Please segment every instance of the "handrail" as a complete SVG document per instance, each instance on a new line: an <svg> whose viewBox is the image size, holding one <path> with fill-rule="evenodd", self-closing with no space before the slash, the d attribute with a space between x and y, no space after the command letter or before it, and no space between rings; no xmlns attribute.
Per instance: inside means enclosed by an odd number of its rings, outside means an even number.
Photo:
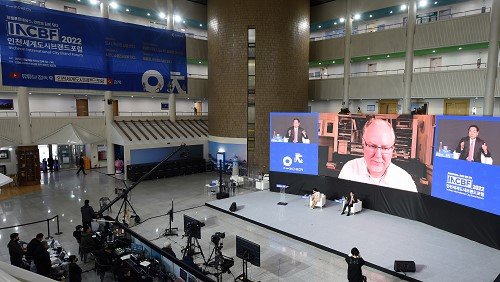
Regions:
<svg viewBox="0 0 500 282"><path fill-rule="evenodd" d="M431 67L420 67L414 68L414 73L430 72L437 71L463 70L466 69L482 69L486 68L486 63L471 63L467 64L461 64L443 65ZM367 76L376 75L385 75L404 74L404 69L390 69L386 70L382 70L367 72L369 71L363 72L359 72L351 73L350 76L353 77ZM335 78L342 78L344 73L337 73L339 74L334 74L315 76L310 76L308 80L315 80Z"/></svg>
<svg viewBox="0 0 500 282"><path fill-rule="evenodd" d="M60 215L55 215L55 216L45 219L46 220L41 220L28 223L21 224L10 226L4 227L0 227L0 230L8 229L25 226L39 223L46 222L47 222L47 235L46 239L49 239L53 237L50 234L50 221L54 219L58 220L57 221L57 231L55 234L55 235L59 235L63 233L60 231L59 216Z"/></svg>
<svg viewBox="0 0 500 282"><path fill-rule="evenodd" d="M486 63L469 63L471 64L450 65L443 65L431 67L422 67L414 68L414 72L419 73L423 72L442 71L456 70L471 69L482 69L486 68Z"/></svg>
<svg viewBox="0 0 500 282"><path fill-rule="evenodd" d="M11 117L17 117L18 115L17 111L0 111L0 116Z"/></svg>
<svg viewBox="0 0 500 282"><path fill-rule="evenodd" d="M62 117L77 117L77 112L73 111L32 111L34 112L30 112L30 116L33 117ZM89 116L104 116L104 111L90 111L92 112L88 112Z"/></svg>
<svg viewBox="0 0 500 282"><path fill-rule="evenodd" d="M425 24L425 23L438 21L467 16L489 12L491 12L491 7L483 7L481 8L456 12L444 15L427 15L430 13L437 12L439 11L433 11L417 15L417 24ZM406 24L404 21L387 25L383 24L379 24L373 27L367 27L374 24L375 22L364 21L365 28L361 29L357 29L354 27L351 32L353 35L380 31L384 30L404 27ZM339 28L331 30L332 34L321 36L311 37L309 41L316 41L334 38L339 38L344 37L345 28Z"/></svg>
<svg viewBox="0 0 500 282"><path fill-rule="evenodd" d="M120 111L119 114L121 116L169 116L169 111L160 112L156 111L147 111L149 112L143 111ZM194 116L194 112L176 112L176 116ZM208 116L208 112L201 112L201 116ZM200 116L200 113L196 114Z"/></svg>
<svg viewBox="0 0 500 282"><path fill-rule="evenodd" d="M199 35L192 33L185 33L186 36L189 37L197 39L206 40L208 39L208 37L203 35Z"/></svg>

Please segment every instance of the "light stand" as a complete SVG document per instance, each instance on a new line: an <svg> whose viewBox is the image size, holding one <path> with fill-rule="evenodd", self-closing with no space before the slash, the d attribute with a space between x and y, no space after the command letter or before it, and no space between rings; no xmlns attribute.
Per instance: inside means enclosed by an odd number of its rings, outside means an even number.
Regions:
<svg viewBox="0 0 500 282"><path fill-rule="evenodd" d="M141 177L129 187L125 185L126 189L121 194L104 206L97 212L97 216L102 217L104 212L118 201L123 198L123 201L119 211L120 212L123 206L127 207L128 204L131 208L136 216L136 222L140 222L140 218L137 215L131 204L128 200L128 193L132 190L145 179L147 178L166 162L170 160L173 156L182 150L186 148L186 144L182 144L173 152L167 156L149 171ZM115 220L118 221L118 215Z"/></svg>
<svg viewBox="0 0 500 282"><path fill-rule="evenodd" d="M252 281L248 279L248 263L247 259L243 259L243 273L239 275L239 276L235 278L235 281L252 282ZM248 254L244 256L247 257L248 257Z"/></svg>
<svg viewBox="0 0 500 282"><path fill-rule="evenodd" d="M169 212L169 228L165 230L163 236L178 236L177 232L178 228L172 228L173 216L174 208L173 204L174 204L172 199L171 209Z"/></svg>

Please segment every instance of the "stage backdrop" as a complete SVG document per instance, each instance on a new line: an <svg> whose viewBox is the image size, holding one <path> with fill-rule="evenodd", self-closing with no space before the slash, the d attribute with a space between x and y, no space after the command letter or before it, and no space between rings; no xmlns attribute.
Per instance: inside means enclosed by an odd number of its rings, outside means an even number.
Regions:
<svg viewBox="0 0 500 282"><path fill-rule="evenodd" d="M186 41L184 33L157 29L99 18L58 11L12 1L0 0L0 18L4 24L4 31L0 33L1 62L4 85L51 88L83 89L161 93L186 93L187 85Z"/></svg>
<svg viewBox="0 0 500 282"><path fill-rule="evenodd" d="M276 113L271 113L271 150L270 163L280 163L271 167L271 191L280 191L279 187L287 187L287 194L309 194L313 188L319 188L330 200L337 199L353 191L363 200L363 206L372 209L426 223L496 248L500 248L500 225L491 226L492 221L500 223L500 176L495 153L500 150L499 136L500 118L464 117L448 117L424 115L370 115L358 114L344 115L333 113L319 113L317 123L317 137L307 131L309 140L318 140L317 158L318 162L317 174L310 169L307 176L296 174L305 172L284 169L283 155L276 146L281 143L284 132L275 125ZM470 161L461 159L465 153L460 156L462 138L468 136L470 124L479 128L478 139L484 139L485 147L476 145L476 152L483 151L483 156ZM305 113L277 113L279 117L289 121L280 126L286 130L292 126L292 119ZM383 120L376 123L385 125L372 132L363 133L363 127L373 118ZM301 151L301 156L305 159L314 159L313 151ZM372 176L372 172L378 170L385 173L380 177ZM289 146L299 145L306 146L310 144L293 144Z"/></svg>

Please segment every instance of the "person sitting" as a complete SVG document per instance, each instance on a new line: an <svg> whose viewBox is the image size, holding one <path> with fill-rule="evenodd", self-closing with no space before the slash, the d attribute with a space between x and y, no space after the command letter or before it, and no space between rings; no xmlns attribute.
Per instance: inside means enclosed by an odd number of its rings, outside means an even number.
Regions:
<svg viewBox="0 0 500 282"><path fill-rule="evenodd" d="M168 241L166 241L163 246L162 250L173 257L176 258L175 252L172 249L171 243Z"/></svg>
<svg viewBox="0 0 500 282"><path fill-rule="evenodd" d="M345 198L345 200L343 208L341 215L343 215L345 212L346 207L348 209L347 216L351 215L350 214L351 209L353 206L357 201L357 199L352 191L351 191L349 196Z"/></svg>
<svg viewBox="0 0 500 282"><path fill-rule="evenodd" d="M27 246L27 250L26 255L32 257L34 256L37 249L42 246L42 243L44 236L42 233L38 233L35 238L34 238L29 242Z"/></svg>
<svg viewBox="0 0 500 282"><path fill-rule="evenodd" d="M69 282L81 282L82 280L82 276L81 278L82 273L82 269L75 263L79 260L78 259L75 255L70 255L69 258L70 263L68 267L69 275Z"/></svg>
<svg viewBox="0 0 500 282"><path fill-rule="evenodd" d="M186 264L195 269L196 269L201 272L201 270L198 265L194 262L194 254L195 252L191 249L189 250L188 250L187 254L183 257L182 261Z"/></svg>
<svg viewBox="0 0 500 282"><path fill-rule="evenodd" d="M12 265L22 268L26 267L23 262L22 258L26 251L25 251L19 243L19 233L12 233L10 236L10 240L8 244L8 248L10 257L10 261Z"/></svg>
<svg viewBox="0 0 500 282"><path fill-rule="evenodd" d="M312 202L310 208L313 209L314 209L316 205L320 200L321 202L321 193L315 188L314 188L311 195L312 199Z"/></svg>
<svg viewBox="0 0 500 282"><path fill-rule="evenodd" d="M73 231L73 236L77 241L79 245L81 243L83 227L82 225L78 225L75 227L75 231Z"/></svg>

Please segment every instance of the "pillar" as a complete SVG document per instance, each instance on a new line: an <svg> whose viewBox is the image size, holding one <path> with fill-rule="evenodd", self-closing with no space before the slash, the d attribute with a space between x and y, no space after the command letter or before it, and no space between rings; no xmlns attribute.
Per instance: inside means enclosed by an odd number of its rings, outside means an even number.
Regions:
<svg viewBox="0 0 500 282"><path fill-rule="evenodd" d="M404 91L402 107L402 114L411 114L411 91L413 71L414 47L414 38L416 23L416 15L417 5L416 0L410 0L408 4L408 18L406 30L406 47L404 79Z"/></svg>
<svg viewBox="0 0 500 282"><path fill-rule="evenodd" d="M104 95L105 99L104 103L106 130L106 134L107 156L107 175L115 174L115 170L114 163L115 159L114 144L112 140L112 134L114 118L113 113L113 98L112 91L105 91Z"/></svg>
<svg viewBox="0 0 500 282"><path fill-rule="evenodd" d="M174 30L174 15L173 0L167 0L166 2L167 14L167 29L172 30ZM170 121L175 122L176 120L176 99L175 94L171 93L173 94L169 94L169 115Z"/></svg>
<svg viewBox="0 0 500 282"><path fill-rule="evenodd" d="M108 19L109 17L109 5L108 0L101 0L100 5L100 14L102 18L104 18Z"/></svg>
<svg viewBox="0 0 500 282"><path fill-rule="evenodd" d="M19 113L18 119L20 127L21 133L21 145L32 145L31 125L30 121L29 98L28 87L18 87L17 91L18 101L18 115Z"/></svg>
<svg viewBox="0 0 500 282"><path fill-rule="evenodd" d="M493 0L492 5L490 17L490 24L489 43L488 54L487 67L485 88L484 95L484 101L483 116L492 116L494 108L494 97L496 80L498 69L499 36L500 32L500 0Z"/></svg>
<svg viewBox="0 0 500 282"><path fill-rule="evenodd" d="M343 93L343 97L342 108L349 108L349 94L350 72L351 58L350 53L352 26L351 5L351 0L346 0L345 28L344 39L344 62Z"/></svg>
<svg viewBox="0 0 500 282"><path fill-rule="evenodd" d="M220 0L218 1L208 1L207 11L208 33L208 90L210 98L209 115L209 141L213 142L245 146L248 142L249 109L253 110L252 100L255 106L255 146L253 150L247 150L247 165L267 171L269 167L269 112L306 112L308 104L308 82L310 2L306 0ZM249 28L255 28L255 94L249 94L248 59ZM233 154L226 150L226 158L233 158ZM240 162L245 160L238 155Z"/></svg>

